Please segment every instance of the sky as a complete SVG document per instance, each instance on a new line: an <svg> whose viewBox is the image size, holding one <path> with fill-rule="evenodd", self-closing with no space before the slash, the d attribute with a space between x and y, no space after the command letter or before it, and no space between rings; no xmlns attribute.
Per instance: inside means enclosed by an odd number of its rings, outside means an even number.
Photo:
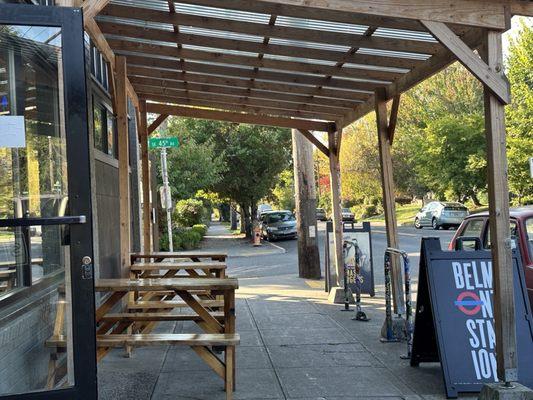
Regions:
<svg viewBox="0 0 533 400"><path fill-rule="evenodd" d="M515 37L519 34L521 23L520 25L520 21L524 21L528 26L533 26L533 17L524 17L516 16L512 18L511 25L511 29L504 34L503 39L503 46L504 58L507 58L509 43L510 39Z"/></svg>

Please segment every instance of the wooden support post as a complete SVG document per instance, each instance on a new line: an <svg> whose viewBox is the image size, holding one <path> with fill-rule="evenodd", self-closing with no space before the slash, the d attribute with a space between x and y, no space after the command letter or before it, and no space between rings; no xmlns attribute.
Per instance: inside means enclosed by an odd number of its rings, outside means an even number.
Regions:
<svg viewBox="0 0 533 400"><path fill-rule="evenodd" d="M151 212L152 206L150 200L150 170L148 144L148 130L147 123L146 102L143 100L140 101L140 118L139 125L141 148L142 174L143 210L143 251L148 252L152 251Z"/></svg>
<svg viewBox="0 0 533 400"><path fill-rule="evenodd" d="M395 194L391 153L392 139L394 132L388 128L396 125L396 115L391 115L391 125L389 122L387 111L386 93L384 89L377 89L375 95L376 102L375 106L378 135L382 186L383 204L386 226L387 243L388 247L398 248L399 244L398 238L396 214L395 209ZM392 289L394 301L394 312L397 314L404 314L405 307L404 303L403 288L401 284L401 270L399 260L397 256L392 256ZM397 105L395 108L397 113L398 108ZM396 105L400 104L397 99Z"/></svg>
<svg viewBox="0 0 533 400"><path fill-rule="evenodd" d="M340 150L339 146L340 142L339 138L343 132L330 131L328 134L329 158L331 195L332 209L333 234L334 242L335 254L334 258L335 262L336 280L336 286L342 286L344 277L343 272L343 254L342 247L343 243L342 224L341 199L340 163L339 156Z"/></svg>
<svg viewBox="0 0 533 400"><path fill-rule="evenodd" d="M155 153L151 153L153 154L149 154L149 160L152 167L150 170L150 188L152 195L152 210L153 214L152 235L152 245L153 251L159 251L159 219L159 195L158 191L157 170L156 166L158 157Z"/></svg>
<svg viewBox="0 0 533 400"><path fill-rule="evenodd" d="M486 84L484 88L485 108L485 122L487 142L489 205L489 214L494 283L494 314L496 334L496 349L499 380L507 382L517 381L516 331L511 238L509 220L509 209L508 168L506 150L506 137L504 104ZM487 31L481 52L482 56L492 71L503 77L502 37L501 32Z"/></svg>
<svg viewBox="0 0 533 400"><path fill-rule="evenodd" d="M320 264L320 257L317 240L316 206L317 206L313 159L313 145L302 133L293 128L292 133L293 156L295 191L298 243L298 254L299 278L320 279L321 275Z"/></svg>
<svg viewBox="0 0 533 400"><path fill-rule="evenodd" d="M117 120L118 140L119 174L119 191L120 213L120 249L121 271L123 277L129 277L128 266L129 268L130 240L130 190L129 167L129 154L128 150L129 146L128 129L127 100L126 77L126 58L121 56L116 58L116 82L115 103L117 108L115 111Z"/></svg>

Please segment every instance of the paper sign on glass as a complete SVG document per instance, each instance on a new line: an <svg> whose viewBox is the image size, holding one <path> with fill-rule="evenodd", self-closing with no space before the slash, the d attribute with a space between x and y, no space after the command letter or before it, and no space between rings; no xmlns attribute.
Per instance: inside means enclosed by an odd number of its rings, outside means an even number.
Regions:
<svg viewBox="0 0 533 400"><path fill-rule="evenodd" d="M24 116L0 116L0 148L4 147L11 148L22 148L26 147L25 136L25 123Z"/></svg>

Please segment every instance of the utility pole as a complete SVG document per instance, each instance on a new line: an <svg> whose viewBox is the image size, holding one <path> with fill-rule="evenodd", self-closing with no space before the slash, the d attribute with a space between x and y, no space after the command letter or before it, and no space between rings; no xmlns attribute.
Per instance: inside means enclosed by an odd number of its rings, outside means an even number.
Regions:
<svg viewBox="0 0 533 400"><path fill-rule="evenodd" d="M298 130L292 129L294 175L298 242L298 255L299 275L301 278L316 279L320 279L321 275L320 264L320 259L317 241L316 202L316 192L313 159L313 145Z"/></svg>
<svg viewBox="0 0 533 400"><path fill-rule="evenodd" d="M164 201L164 208L166 209L167 219L167 227L169 246L169 251L173 252L172 224L171 217L171 213L172 203L170 194L170 190L168 178L167 155L166 146L161 149L161 164L163 184L163 192L164 196L162 196Z"/></svg>

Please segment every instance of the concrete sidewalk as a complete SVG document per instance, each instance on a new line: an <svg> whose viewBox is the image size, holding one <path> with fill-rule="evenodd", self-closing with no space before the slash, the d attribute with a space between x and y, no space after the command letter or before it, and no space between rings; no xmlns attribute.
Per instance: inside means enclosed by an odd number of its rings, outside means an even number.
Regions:
<svg viewBox="0 0 533 400"><path fill-rule="evenodd" d="M307 400L398 399L445 398L440 364L425 364L418 368L410 367L408 361L399 359L406 351L405 343L380 343L379 334L384 317L383 297L364 297L365 310L371 319L370 323L353 321L354 312L341 312L341 306L328 304L322 281L305 281L291 274L285 275L240 278L237 305L237 330L241 336L241 344L237 349L237 387L234 399L303 399ZM117 400L126 399L183 400L187 399L216 400L225 398L222 380L188 348L180 347L137 349L132 359L123 358L123 350L115 350L99 364L100 398ZM230 249L230 254L243 246L238 239L227 238L222 226L211 228L209 237L204 244L205 249ZM158 326L160 332L200 332L196 325L189 323L169 323ZM231 255L227 274L232 275Z"/></svg>

